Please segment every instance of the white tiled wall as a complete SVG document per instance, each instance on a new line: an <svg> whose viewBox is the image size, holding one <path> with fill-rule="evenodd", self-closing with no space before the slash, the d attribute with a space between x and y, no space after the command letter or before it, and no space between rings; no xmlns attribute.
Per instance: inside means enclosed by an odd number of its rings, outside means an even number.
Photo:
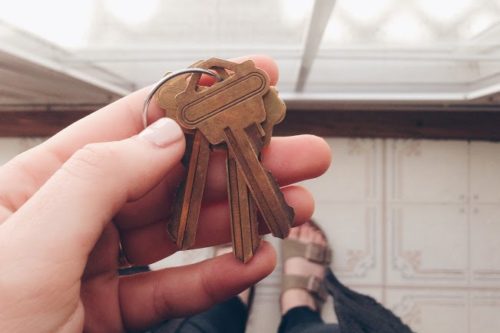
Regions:
<svg viewBox="0 0 500 333"><path fill-rule="evenodd" d="M334 164L324 177L303 183L314 193L317 202L315 218L326 230L334 250L334 270L344 282L361 292L371 295L399 314L417 333L500 333L500 143L454 141L355 139L328 139L334 154ZM281 264L274 273L259 284L253 312L247 332L273 332L279 322L279 291ZM0 164L11 156L39 142L37 139L0 139ZM208 249L176 254L166 264L180 264L199 260L212 254ZM335 320L330 306L326 304L324 314L327 321ZM271 240L279 249L279 240Z"/></svg>
<svg viewBox="0 0 500 333"><path fill-rule="evenodd" d="M426 333L473 333L477 332L496 333L500 331L500 144L483 142L415 140L361 140L329 139L334 155L334 164L325 177L305 183L313 190L318 201L315 217L327 230L336 254L333 266L342 281L359 290L381 290L380 300L397 313L417 332Z"/></svg>

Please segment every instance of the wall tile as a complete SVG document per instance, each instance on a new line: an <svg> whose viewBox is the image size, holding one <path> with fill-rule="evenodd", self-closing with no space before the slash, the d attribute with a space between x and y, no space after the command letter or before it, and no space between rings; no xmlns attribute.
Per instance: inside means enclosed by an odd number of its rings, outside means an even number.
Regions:
<svg viewBox="0 0 500 333"><path fill-rule="evenodd" d="M472 284L476 286L486 286L500 288L500 204L492 205L483 204L482 205L477 204L472 206L470 230L471 245L470 249L471 263L471 272Z"/></svg>
<svg viewBox="0 0 500 333"><path fill-rule="evenodd" d="M246 333L276 332L277 331L281 318L279 300L279 289L275 288L271 291L261 287L259 283L257 287L254 301L247 325Z"/></svg>
<svg viewBox="0 0 500 333"><path fill-rule="evenodd" d="M382 140L354 139L329 139L327 140L333 151L333 162L327 173L317 179L304 182L304 185L310 189L314 195L316 200L320 202L329 201L357 201L376 200L381 198L381 189L382 153L381 155L382 144Z"/></svg>
<svg viewBox="0 0 500 333"><path fill-rule="evenodd" d="M316 207L314 218L322 227L329 239L334 252L333 263L333 269L345 283L359 283L377 285L382 285L382 234L380 205L366 205L353 203L319 203Z"/></svg>
<svg viewBox="0 0 500 333"><path fill-rule="evenodd" d="M468 147L466 141L441 141L419 140L388 140L387 145L387 182L388 200L408 202L466 202L468 192L467 188L468 166Z"/></svg>
<svg viewBox="0 0 500 333"><path fill-rule="evenodd" d="M468 240L467 236L468 228L466 208L460 205L439 205L407 204L405 205L390 205L388 209L388 218L387 275L388 283L402 285L424 285L462 286L467 284L468 278Z"/></svg>
<svg viewBox="0 0 500 333"><path fill-rule="evenodd" d="M474 333L478 332L485 333L498 333L500 330L500 291L494 292L481 291L471 292L470 303L470 333Z"/></svg>
<svg viewBox="0 0 500 333"><path fill-rule="evenodd" d="M468 297L467 292L457 291L422 290L402 289L388 289L386 292L386 304L391 309L407 324L416 332L421 333L468 333Z"/></svg>
<svg viewBox="0 0 500 333"><path fill-rule="evenodd" d="M472 200L474 202L491 202L500 203L500 143L480 142L470 142L470 188Z"/></svg>

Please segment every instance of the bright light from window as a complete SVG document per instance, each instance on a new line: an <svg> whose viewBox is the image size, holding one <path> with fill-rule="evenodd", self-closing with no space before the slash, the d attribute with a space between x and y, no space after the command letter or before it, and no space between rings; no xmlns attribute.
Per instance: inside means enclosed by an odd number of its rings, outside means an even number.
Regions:
<svg viewBox="0 0 500 333"><path fill-rule="evenodd" d="M489 12L482 12L477 14L469 19L467 21L462 32L464 36L469 39L479 34L492 26L495 22L500 20L497 16Z"/></svg>
<svg viewBox="0 0 500 333"><path fill-rule="evenodd" d="M82 0L47 0L41 1L31 0L18 0L14 1L4 0L0 0L0 19L10 24L63 47L70 48L79 48L85 46L88 41L88 33L92 23L92 16L94 8L94 1Z"/></svg>
<svg viewBox="0 0 500 333"><path fill-rule="evenodd" d="M405 43L403 44L419 42L429 39L429 34L423 23L411 12L402 12L395 15L381 28L381 39L388 42Z"/></svg>
<svg viewBox="0 0 500 333"><path fill-rule="evenodd" d="M452 0L454 1L446 0L416 0L417 5L425 14L433 19L438 22L447 23L451 23L456 20L459 19L462 14L466 13L467 9L473 4L474 0Z"/></svg>
<svg viewBox="0 0 500 333"><path fill-rule="evenodd" d="M383 14L393 2L393 0L338 0L335 10L343 11L347 15L360 23L364 24L368 24L380 18Z"/></svg>
<svg viewBox="0 0 500 333"><path fill-rule="evenodd" d="M335 43L336 42L342 42L350 40L352 36L348 26L342 21L340 17L333 17L329 22L325 30L323 41L327 43L331 42Z"/></svg>
<svg viewBox="0 0 500 333"><path fill-rule="evenodd" d="M286 23L294 24L301 23L304 19L310 15L312 8L313 1L309 0L281 0L281 10L283 18Z"/></svg>
<svg viewBox="0 0 500 333"><path fill-rule="evenodd" d="M105 3L106 7L112 16L113 16L123 23L129 25L140 25L146 23L156 14L160 4L160 0L107 0Z"/></svg>

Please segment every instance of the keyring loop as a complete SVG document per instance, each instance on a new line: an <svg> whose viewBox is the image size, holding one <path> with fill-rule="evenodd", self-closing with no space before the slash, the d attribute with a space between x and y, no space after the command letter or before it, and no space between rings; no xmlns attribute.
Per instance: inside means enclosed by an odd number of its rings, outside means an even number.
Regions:
<svg viewBox="0 0 500 333"><path fill-rule="evenodd" d="M218 74L214 72L207 69L197 68L187 68L170 73L165 76L157 82L148 95L144 103L142 118L144 127L145 129L148 125L147 119L149 106L150 102L154 95L164 83L180 75L192 73L197 73L206 74L214 77L217 81L221 81L222 77Z"/></svg>

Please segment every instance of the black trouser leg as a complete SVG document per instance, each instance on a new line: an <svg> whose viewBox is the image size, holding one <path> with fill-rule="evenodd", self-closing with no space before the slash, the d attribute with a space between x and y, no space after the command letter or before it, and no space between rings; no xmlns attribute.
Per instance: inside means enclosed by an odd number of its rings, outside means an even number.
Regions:
<svg viewBox="0 0 500 333"><path fill-rule="evenodd" d="M204 312L185 318L172 320L164 324L151 332L158 333L244 333L248 316L247 306L237 297L233 297L227 301L216 305Z"/></svg>
<svg viewBox="0 0 500 333"><path fill-rule="evenodd" d="M279 328L278 333L335 333L339 332L337 324L325 324L322 319L319 313L306 306L296 307L289 310L282 318Z"/></svg>

